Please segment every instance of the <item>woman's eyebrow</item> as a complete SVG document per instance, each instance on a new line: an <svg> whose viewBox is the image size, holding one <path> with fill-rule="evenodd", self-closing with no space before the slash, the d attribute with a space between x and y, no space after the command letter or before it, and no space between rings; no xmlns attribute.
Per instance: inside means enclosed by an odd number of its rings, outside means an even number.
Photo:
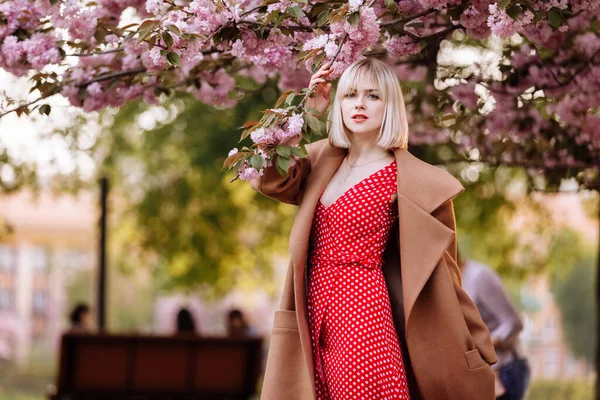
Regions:
<svg viewBox="0 0 600 400"><path fill-rule="evenodd" d="M378 89L366 89L362 92L367 93L378 92ZM356 92L359 90L355 89L350 89L349 92Z"/></svg>

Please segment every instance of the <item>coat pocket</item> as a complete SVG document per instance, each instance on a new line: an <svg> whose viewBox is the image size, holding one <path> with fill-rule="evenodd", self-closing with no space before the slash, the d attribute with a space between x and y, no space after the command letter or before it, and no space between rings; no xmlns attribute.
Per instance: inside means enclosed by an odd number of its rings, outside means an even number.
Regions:
<svg viewBox="0 0 600 400"><path fill-rule="evenodd" d="M482 357L478 349L475 349L465 352L465 354L467 361L468 366L470 370L476 369L488 364Z"/></svg>
<svg viewBox="0 0 600 400"><path fill-rule="evenodd" d="M313 392L308 370L300 340L296 312L288 310L280 310L275 312L274 322L268 355L265 375L262 387L261 400L313 400Z"/></svg>

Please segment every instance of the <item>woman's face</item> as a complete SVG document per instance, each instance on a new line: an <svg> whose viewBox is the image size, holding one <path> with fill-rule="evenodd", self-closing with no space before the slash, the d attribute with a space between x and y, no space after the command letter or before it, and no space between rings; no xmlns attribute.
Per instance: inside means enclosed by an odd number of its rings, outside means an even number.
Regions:
<svg viewBox="0 0 600 400"><path fill-rule="evenodd" d="M346 128L354 135L358 135L358 137L372 136L376 139L382 123L385 109L385 105L381 98L381 94L377 90L370 77L366 77L359 81L355 90L345 94L341 101L341 106L343 121Z"/></svg>

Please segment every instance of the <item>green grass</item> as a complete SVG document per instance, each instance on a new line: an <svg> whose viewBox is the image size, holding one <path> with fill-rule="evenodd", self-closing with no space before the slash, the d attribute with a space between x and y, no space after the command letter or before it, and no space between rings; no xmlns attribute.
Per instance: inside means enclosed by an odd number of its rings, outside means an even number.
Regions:
<svg viewBox="0 0 600 400"><path fill-rule="evenodd" d="M543 381L540 380L532 382L527 400L593 400L593 383L590 381L575 381L571 382L549 381Z"/></svg>
<svg viewBox="0 0 600 400"><path fill-rule="evenodd" d="M0 399L3 400L44 400L45 396L42 394L35 394L18 391L9 390L9 391L0 391Z"/></svg>

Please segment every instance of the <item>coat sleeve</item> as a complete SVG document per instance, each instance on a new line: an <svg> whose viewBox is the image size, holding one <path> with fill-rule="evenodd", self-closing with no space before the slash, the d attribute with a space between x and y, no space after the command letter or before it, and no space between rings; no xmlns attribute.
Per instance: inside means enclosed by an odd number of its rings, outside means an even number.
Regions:
<svg viewBox="0 0 600 400"><path fill-rule="evenodd" d="M467 294L462 288L462 283L460 269L457 263L457 243L455 237L446 251L444 255L445 262L454 281L454 285L457 296L465 321L472 336L476 346L482 356L488 363L493 364L497 362L497 358L491 338L489 330L483 321L475 305ZM455 213L454 213L453 202L450 200L438 209L434 214L437 219L456 233Z"/></svg>
<svg viewBox="0 0 600 400"><path fill-rule="evenodd" d="M263 176L253 186L257 191L271 198L285 203L297 205L301 193L304 188L305 181L311 170L309 158L303 158L298 160L295 165L290 168L286 176L281 176L275 166L277 155L273 158L273 165L269 167L265 168Z"/></svg>

